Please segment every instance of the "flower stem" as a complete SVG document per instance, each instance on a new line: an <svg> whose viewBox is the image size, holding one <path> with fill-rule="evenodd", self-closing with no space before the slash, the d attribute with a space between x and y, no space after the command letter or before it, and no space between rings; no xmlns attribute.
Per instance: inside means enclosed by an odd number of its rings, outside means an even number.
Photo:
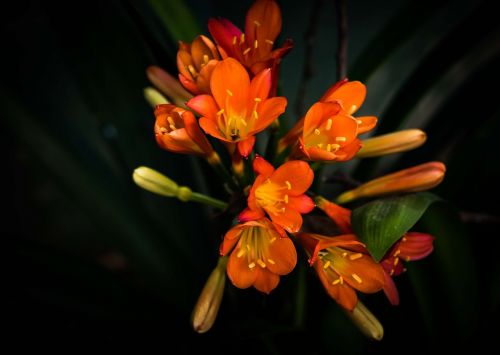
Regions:
<svg viewBox="0 0 500 355"><path fill-rule="evenodd" d="M208 163L212 166L215 171L221 178L225 180L228 185L227 185L232 192L237 191L239 188L235 181L220 159L219 155L214 151L211 156L210 155L207 159Z"/></svg>
<svg viewBox="0 0 500 355"><path fill-rule="evenodd" d="M228 207L228 203L225 202L197 192L192 192L192 193L190 197L190 201L194 201L208 205L218 209L224 210Z"/></svg>

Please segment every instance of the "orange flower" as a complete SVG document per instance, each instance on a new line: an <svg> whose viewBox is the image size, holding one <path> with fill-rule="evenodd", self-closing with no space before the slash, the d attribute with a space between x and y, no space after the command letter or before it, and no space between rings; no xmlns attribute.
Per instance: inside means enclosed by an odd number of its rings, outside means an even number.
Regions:
<svg viewBox="0 0 500 355"><path fill-rule="evenodd" d="M383 268L373 260L369 255L365 254L366 250L353 234L343 235L335 237L328 237L316 234L300 233L296 235L310 257L309 262L313 265L324 287L329 295L340 305L350 311L354 309L358 301L355 289L364 293L373 293L383 289L385 282Z"/></svg>
<svg viewBox="0 0 500 355"><path fill-rule="evenodd" d="M368 116L355 118L352 116L362 104L366 95L366 88L362 83L357 81L349 82L346 78L332 85L320 99L318 103L330 103L330 105L322 105L315 107L317 103L310 108L305 117L298 121L286 136L279 143L279 151L283 150L290 145L294 146L294 155L301 156L300 147L304 155L312 160L333 160L342 161L350 159L360 148L360 141L356 139L357 135L365 133L374 128L377 122L377 118L373 116ZM329 131L334 127L339 126L340 132L348 136L339 135L341 140L331 139L334 131ZM347 137L353 137L348 145ZM330 151L327 150L330 143ZM326 154L337 150L331 154Z"/></svg>
<svg viewBox="0 0 500 355"><path fill-rule="evenodd" d="M227 58L216 65L211 78L211 89L212 95L199 95L190 100L186 105L201 114L200 125L206 133L226 142L238 143L238 150L242 156L247 157L251 151L255 142L255 134L263 130L285 111L287 100L283 97L268 98L271 82L271 70L267 69L261 72L250 81L248 73L239 62L231 58Z"/></svg>
<svg viewBox="0 0 500 355"><path fill-rule="evenodd" d="M426 233L408 232L397 242L395 244L380 263L384 270L384 274L386 281L384 292L392 305L399 305L399 293L391 276L397 276L405 271L402 261L419 260L424 258L430 254L433 250L433 243L434 237Z"/></svg>
<svg viewBox="0 0 500 355"><path fill-rule="evenodd" d="M185 88L193 94L210 93L210 77L215 66L220 58L216 48L212 41L207 37L200 35L195 38L191 44L179 41L179 50L177 54L177 65L179 72L179 80Z"/></svg>
<svg viewBox="0 0 500 355"><path fill-rule="evenodd" d="M210 161L218 160L218 156L199 127L196 119L192 113L183 109L170 104L157 105L154 112L156 119L154 130L157 143L164 149L175 153L200 155L205 157Z"/></svg>
<svg viewBox="0 0 500 355"><path fill-rule="evenodd" d="M325 199L325 198L319 196L315 198L316 206L327 214L337 225L342 233L352 233L351 220L351 210L345 208Z"/></svg>
<svg viewBox="0 0 500 355"><path fill-rule="evenodd" d="M288 274L294 269L297 259L296 251L293 243L282 228L274 224L266 218L256 220L237 225L227 232L219 250L221 255L227 255L234 248L229 258L227 269L228 277L235 286L243 289L252 286L262 292L269 293L279 284L279 276Z"/></svg>
<svg viewBox="0 0 500 355"><path fill-rule="evenodd" d="M274 42L281 31L282 22L280 9L274 0L257 0L251 7L246 15L245 34L227 19L210 19L208 25L209 30L218 45L223 58L230 57L235 58L251 71L254 76L266 68L273 68L273 83L271 93L275 93L278 75L278 67L282 57L292 49L292 40L286 40L282 47L277 49L273 50Z"/></svg>
<svg viewBox="0 0 500 355"><path fill-rule="evenodd" d="M302 218L301 214L309 213L314 207L314 203L311 198L304 194L313 182L314 174L308 164L302 161L291 161L287 162L275 170L274 167L258 155L253 162L253 169L258 175L249 193L248 200L248 208L243 211L238 217L240 221L255 220L261 218L267 213L274 223L282 227L291 233L299 232L302 224Z"/></svg>

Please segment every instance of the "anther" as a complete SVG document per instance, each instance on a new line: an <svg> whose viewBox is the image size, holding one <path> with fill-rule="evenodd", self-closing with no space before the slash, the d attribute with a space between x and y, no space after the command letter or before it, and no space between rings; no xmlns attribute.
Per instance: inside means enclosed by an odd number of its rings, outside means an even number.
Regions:
<svg viewBox="0 0 500 355"><path fill-rule="evenodd" d="M217 112L217 116L219 116L223 114L224 113L224 109L222 109Z"/></svg>
<svg viewBox="0 0 500 355"><path fill-rule="evenodd" d="M204 64L207 64L209 60L209 59L208 55L204 54L203 56Z"/></svg>
<svg viewBox="0 0 500 355"><path fill-rule="evenodd" d="M260 267L265 268L266 266L266 265L260 258L259 260L258 258L257 263Z"/></svg>
<svg viewBox="0 0 500 355"><path fill-rule="evenodd" d="M274 43L272 40L268 39L266 39L265 42L271 45L275 44Z"/></svg>
<svg viewBox="0 0 500 355"><path fill-rule="evenodd" d="M245 35L243 32L240 37L240 44L243 44L245 41Z"/></svg>
<svg viewBox="0 0 500 355"><path fill-rule="evenodd" d="M253 262L249 264L248 263L248 267L251 269L252 269L257 265Z"/></svg>
<svg viewBox="0 0 500 355"><path fill-rule="evenodd" d="M289 181L285 181L285 185L286 184L288 190L291 190L292 186L290 182Z"/></svg>
<svg viewBox="0 0 500 355"><path fill-rule="evenodd" d="M321 133L319 129L315 129L314 132L315 135L320 135L320 133Z"/></svg>
<svg viewBox="0 0 500 355"><path fill-rule="evenodd" d="M160 130L160 132L165 133L169 132L168 131L165 127L161 127Z"/></svg>
<svg viewBox="0 0 500 355"><path fill-rule="evenodd" d="M229 89L226 89L226 91L229 96L233 96L232 90L231 92Z"/></svg>
<svg viewBox="0 0 500 355"><path fill-rule="evenodd" d="M349 256L349 259L353 261L354 260L356 260L362 257L362 254L360 253L355 253L357 254L353 254Z"/></svg>
<svg viewBox="0 0 500 355"><path fill-rule="evenodd" d="M402 250L398 249L394 252L393 256L396 257L402 252L400 251Z"/></svg>
<svg viewBox="0 0 500 355"><path fill-rule="evenodd" d="M194 78L196 75L197 77L197 73L194 67L192 66L194 65L188 65L188 69Z"/></svg>
<svg viewBox="0 0 500 355"><path fill-rule="evenodd" d="M247 126L247 122L242 118L243 119L240 119L241 124L246 127Z"/></svg>
<svg viewBox="0 0 500 355"><path fill-rule="evenodd" d="M270 243L272 243L278 238L274 237L270 240Z"/></svg>
<svg viewBox="0 0 500 355"><path fill-rule="evenodd" d="M235 45L237 40L237 36L234 36L232 41L233 45Z"/></svg>
<svg viewBox="0 0 500 355"><path fill-rule="evenodd" d="M399 261L399 259L397 256L394 260L393 264L394 264L395 267L398 263Z"/></svg>
<svg viewBox="0 0 500 355"><path fill-rule="evenodd" d="M406 242L407 240L406 236L405 238L404 236L402 239L402 242Z"/></svg>
<svg viewBox="0 0 500 355"><path fill-rule="evenodd" d="M327 146L326 150L329 152L331 152L332 149L332 145L331 144L327 144Z"/></svg>
<svg viewBox="0 0 500 355"><path fill-rule="evenodd" d="M256 20L253 21L256 26L261 26L260 22Z"/></svg>
<svg viewBox="0 0 500 355"><path fill-rule="evenodd" d="M393 276L395 271L394 269L391 269L390 274L389 272L390 276Z"/></svg>
<svg viewBox="0 0 500 355"><path fill-rule="evenodd" d="M258 47L258 40L255 40L254 43L254 48L257 49Z"/></svg>
<svg viewBox="0 0 500 355"><path fill-rule="evenodd" d="M352 276L352 278L360 284L362 283L362 279L356 274L354 273L350 276Z"/></svg>
<svg viewBox="0 0 500 355"><path fill-rule="evenodd" d="M342 254L342 258L343 256L344 258L348 255L347 252L343 252Z"/></svg>
<svg viewBox="0 0 500 355"><path fill-rule="evenodd" d="M267 260L270 264L275 265L275 261L272 259L267 259Z"/></svg>
<svg viewBox="0 0 500 355"><path fill-rule="evenodd" d="M252 113L255 119L258 119L258 114L256 110L255 109Z"/></svg>
<svg viewBox="0 0 500 355"><path fill-rule="evenodd" d="M334 139L338 142L344 142L346 141L346 137L340 136L339 136Z"/></svg>
<svg viewBox="0 0 500 355"><path fill-rule="evenodd" d="M358 119L357 121L356 119L357 124L360 125L364 122L363 121Z"/></svg>
<svg viewBox="0 0 500 355"><path fill-rule="evenodd" d="M253 99L255 100L253 101L257 102L261 102L262 100L262 99L257 97Z"/></svg>
<svg viewBox="0 0 500 355"><path fill-rule="evenodd" d="M317 144L318 148L322 148L323 146L323 144L321 143L319 143Z"/></svg>
<svg viewBox="0 0 500 355"><path fill-rule="evenodd" d="M241 258L245 253L246 252L242 249L240 249L236 256L238 257L236 258Z"/></svg>
<svg viewBox="0 0 500 355"><path fill-rule="evenodd" d="M247 48L243 53L243 55L245 55L249 53L251 49L252 48Z"/></svg>
<svg viewBox="0 0 500 355"><path fill-rule="evenodd" d="M341 283L341 279L340 278L335 280L332 282L332 285L335 285Z"/></svg>
<svg viewBox="0 0 500 355"><path fill-rule="evenodd" d="M287 194L284 196L284 202L287 203L289 202L289 198Z"/></svg>
<svg viewBox="0 0 500 355"><path fill-rule="evenodd" d="M323 265L323 269L327 269L331 264L331 263L332 262L328 261Z"/></svg>
<svg viewBox="0 0 500 355"><path fill-rule="evenodd" d="M344 281L342 276L339 277L340 283L341 284L343 284Z"/></svg>
<svg viewBox="0 0 500 355"><path fill-rule="evenodd" d="M332 119L328 119L327 122L326 129L327 131L331 129L333 121L332 123Z"/></svg>

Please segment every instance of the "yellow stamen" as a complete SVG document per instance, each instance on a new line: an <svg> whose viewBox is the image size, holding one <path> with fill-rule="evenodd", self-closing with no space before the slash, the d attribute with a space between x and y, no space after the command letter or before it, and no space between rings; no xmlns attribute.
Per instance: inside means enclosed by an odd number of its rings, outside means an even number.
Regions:
<svg viewBox="0 0 500 355"><path fill-rule="evenodd" d="M407 240L406 236L405 238L404 236L402 239L402 242L406 242Z"/></svg>
<svg viewBox="0 0 500 355"><path fill-rule="evenodd" d="M176 130L175 123L172 117L168 116L170 117L167 117L167 121L169 122L169 126L172 130Z"/></svg>
<svg viewBox="0 0 500 355"><path fill-rule="evenodd" d="M248 267L251 269L252 269L257 265L253 262L249 264L248 263Z"/></svg>
<svg viewBox="0 0 500 355"><path fill-rule="evenodd" d="M322 148L323 144L321 143L319 143L317 144L318 148Z"/></svg>
<svg viewBox="0 0 500 355"><path fill-rule="evenodd" d="M350 255L349 259L353 261L354 260L356 260L362 257L362 254L360 253L355 253L357 254Z"/></svg>
<svg viewBox="0 0 500 355"><path fill-rule="evenodd" d="M249 244L246 244L246 247L249 252L251 248Z"/></svg>
<svg viewBox="0 0 500 355"><path fill-rule="evenodd" d="M284 196L284 202L287 203L289 202L289 198L287 194Z"/></svg>
<svg viewBox="0 0 500 355"><path fill-rule="evenodd" d="M233 96L233 93L228 89L226 89L226 91L229 96Z"/></svg>
<svg viewBox="0 0 500 355"><path fill-rule="evenodd" d="M327 269L331 264L331 262L329 261L325 261L327 262L323 265L323 269Z"/></svg>
<svg viewBox="0 0 500 355"><path fill-rule="evenodd" d="M172 131L175 130L176 130L176 129L175 125L171 125L173 124L169 125L169 126Z"/></svg>
<svg viewBox="0 0 500 355"><path fill-rule="evenodd" d="M341 282L340 278L335 280L332 282L332 285L335 285L340 283Z"/></svg>
<svg viewBox="0 0 500 355"><path fill-rule="evenodd" d="M217 112L217 116L219 116L223 114L224 113L224 109L222 109Z"/></svg>
<svg viewBox="0 0 500 355"><path fill-rule="evenodd" d="M344 281L342 276L339 277L340 283L341 284L343 284Z"/></svg>
<svg viewBox="0 0 500 355"><path fill-rule="evenodd" d="M331 152L332 149L332 145L331 144L327 144L327 146L326 150L329 152Z"/></svg>
<svg viewBox="0 0 500 355"><path fill-rule="evenodd" d="M390 276L393 276L395 271L393 268L390 272Z"/></svg>
<svg viewBox="0 0 500 355"><path fill-rule="evenodd" d="M257 49L258 47L258 40L255 40L254 43L254 48Z"/></svg>
<svg viewBox="0 0 500 355"><path fill-rule="evenodd" d="M167 133L168 131L165 127L161 127L160 130L162 133Z"/></svg>
<svg viewBox="0 0 500 355"><path fill-rule="evenodd" d="M332 119L328 119L327 122L326 129L327 131L331 129L333 121L332 123Z"/></svg>
<svg viewBox="0 0 500 355"><path fill-rule="evenodd" d="M344 142L346 141L346 137L340 136L339 136L334 139L338 142Z"/></svg>
<svg viewBox="0 0 500 355"><path fill-rule="evenodd" d="M320 133L321 133L319 129L315 129L314 132L315 135L320 135Z"/></svg>
<svg viewBox="0 0 500 355"><path fill-rule="evenodd" d="M245 253L246 252L242 249L240 249L236 256L238 257L236 258L241 258Z"/></svg>
<svg viewBox="0 0 500 355"><path fill-rule="evenodd" d="M274 43L272 40L268 39L266 39L265 42L271 45L275 44Z"/></svg>
<svg viewBox="0 0 500 355"><path fill-rule="evenodd" d="M209 58L208 55L204 54L203 56L204 64L207 64L209 62Z"/></svg>
<svg viewBox="0 0 500 355"><path fill-rule="evenodd" d="M357 274L353 273L352 276L354 280L361 284L362 282L362 280Z"/></svg>
<svg viewBox="0 0 500 355"><path fill-rule="evenodd" d="M256 26L261 26L260 22L256 20L253 21Z"/></svg>
<svg viewBox="0 0 500 355"><path fill-rule="evenodd" d="M257 97L253 99L255 100L253 101L257 102L261 102L262 100L262 99Z"/></svg>
<svg viewBox="0 0 500 355"><path fill-rule="evenodd" d="M240 44L243 44L245 41L245 35L246 34L242 33L240 39Z"/></svg>
<svg viewBox="0 0 500 355"><path fill-rule="evenodd" d="M272 243L278 238L274 237L270 240L270 243Z"/></svg>
<svg viewBox="0 0 500 355"><path fill-rule="evenodd" d="M358 125L362 124L363 122L364 121L357 119L359 120L356 120Z"/></svg>
<svg viewBox="0 0 500 355"><path fill-rule="evenodd" d="M342 258L343 256L344 258L349 254L347 252L343 252L342 254Z"/></svg>
<svg viewBox="0 0 500 355"><path fill-rule="evenodd" d="M266 264L260 259L258 259L257 262L257 264L263 268L267 267L266 266Z"/></svg>
<svg viewBox="0 0 500 355"><path fill-rule="evenodd" d="M194 65L188 65L188 69L189 71L193 76L193 77L197 76L197 73L194 67L192 66Z"/></svg>
<svg viewBox="0 0 500 355"><path fill-rule="evenodd" d="M396 257L400 254L401 250L399 249L398 249L394 252L393 256Z"/></svg>
<svg viewBox="0 0 500 355"><path fill-rule="evenodd" d="M246 127L247 125L246 121L244 119L240 119L241 124Z"/></svg>
<svg viewBox="0 0 500 355"><path fill-rule="evenodd" d="M258 119L258 114L256 110L255 109L252 113L255 119Z"/></svg>
<svg viewBox="0 0 500 355"><path fill-rule="evenodd" d="M399 261L399 259L397 256L394 260L393 264L394 264L395 267L398 263Z"/></svg>
<svg viewBox="0 0 500 355"><path fill-rule="evenodd" d="M252 48L247 48L243 53L243 55L245 55L249 53L251 49Z"/></svg>
<svg viewBox="0 0 500 355"><path fill-rule="evenodd" d="M291 190L292 186L290 182L289 181L285 181L285 185L286 184L288 190Z"/></svg>
<svg viewBox="0 0 500 355"><path fill-rule="evenodd" d="M237 40L237 36L234 36L232 41L233 45L235 45Z"/></svg>
<svg viewBox="0 0 500 355"><path fill-rule="evenodd" d="M275 265L276 264L274 260L273 259L269 259L269 257L267 260L270 264Z"/></svg>

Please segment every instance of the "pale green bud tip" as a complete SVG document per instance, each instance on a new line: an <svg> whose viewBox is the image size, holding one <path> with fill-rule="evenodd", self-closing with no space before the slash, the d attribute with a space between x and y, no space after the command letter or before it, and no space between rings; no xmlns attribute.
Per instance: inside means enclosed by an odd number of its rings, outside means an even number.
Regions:
<svg viewBox="0 0 500 355"><path fill-rule="evenodd" d="M159 91L154 88L150 87L146 87L144 90L144 97L153 108L161 104L168 104L169 102Z"/></svg>
<svg viewBox="0 0 500 355"><path fill-rule="evenodd" d="M376 317L359 301L352 312L347 312L348 316L363 334L369 338L378 341L382 340L384 333L383 327Z"/></svg>
<svg viewBox="0 0 500 355"><path fill-rule="evenodd" d="M226 275L226 269L227 257L221 257L216 268L211 273L205 285L193 310L192 317L192 325L194 330L199 333L204 333L211 329L216 319L220 305L222 301L224 290Z"/></svg>
<svg viewBox="0 0 500 355"><path fill-rule="evenodd" d="M154 170L147 167L140 167L135 169L133 175L133 179L136 184L142 188L146 190L163 196L172 197L177 196L179 192L179 186L173 181L164 175Z"/></svg>
<svg viewBox="0 0 500 355"><path fill-rule="evenodd" d="M190 200L192 195L192 190L189 188L185 186L183 186L178 189L178 191L177 196L180 201L186 202Z"/></svg>

